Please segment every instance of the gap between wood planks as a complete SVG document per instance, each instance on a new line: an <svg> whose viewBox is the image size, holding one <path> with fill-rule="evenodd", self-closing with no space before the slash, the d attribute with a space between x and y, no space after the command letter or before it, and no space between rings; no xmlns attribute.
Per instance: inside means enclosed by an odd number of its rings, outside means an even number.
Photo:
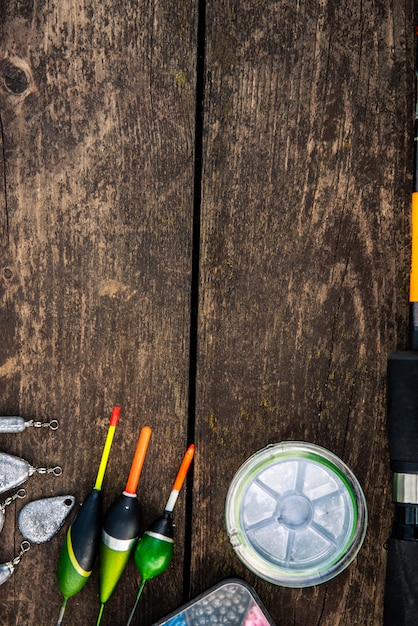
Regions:
<svg viewBox="0 0 418 626"><path fill-rule="evenodd" d="M198 13L196 63L196 95L194 139L195 143L194 170L193 230L192 235L192 260L190 316L189 371L188 404L188 426L187 431L188 443L193 443L195 436L196 384L197 362L197 346L200 264L200 230L201 208L203 144L205 81L205 49L206 27L206 0L198 0ZM183 586L183 602L190 600L190 569L192 546L193 494L193 465L187 479L185 525L185 536Z"/></svg>

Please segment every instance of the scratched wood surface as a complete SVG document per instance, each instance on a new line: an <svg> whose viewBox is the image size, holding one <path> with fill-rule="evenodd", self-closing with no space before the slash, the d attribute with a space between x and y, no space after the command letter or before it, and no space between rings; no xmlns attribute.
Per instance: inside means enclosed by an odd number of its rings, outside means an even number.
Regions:
<svg viewBox="0 0 418 626"><path fill-rule="evenodd" d="M27 485L28 499L63 493L75 494L79 505L94 484L112 406L120 403L122 411L104 484L105 506L123 491L141 426L149 424L154 430L138 492L144 506L144 524L161 512L186 445L189 362L189 338L195 94L196 9L193 2L52 1L44 2L3 2L1 41L2 206L1 217L2 253L1 280L1 413L61 421L58 432L29 432L1 437L0 449L23 456L36 466L62 465L62 478L34 476ZM0 623L13 625L56 624L61 600L56 580L58 554L64 533L47 544L33 547L0 594ZM141 608L144 621L160 617L157 601L163 587L165 604L175 605L182 593L182 552L184 524L177 524L178 558L153 599L145 598ZM133 563L105 611L102 624L125 624L139 583ZM66 624L94 624L99 610L96 571L84 590L68 603ZM16 527L15 513L19 507L11 506L0 544L1 562L12 559L22 539ZM184 498L177 509L178 520L183 518Z"/></svg>
<svg viewBox="0 0 418 626"><path fill-rule="evenodd" d="M123 489L140 427L148 423L155 429L139 487L147 524L159 513L189 436L197 444L189 511L183 492L176 513L176 554L170 572L146 586L135 623L149 624L227 576L239 576L254 586L277 625L326 626L381 623L386 555L384 545L392 522L391 485L385 427L385 373L387 353L406 344L409 202L412 174L413 0L372 2L232 0L158 2L55 0L35 2L13 0L0 3L1 205L0 413L61 420L58 432L28 430L20 435L0 435L0 450L18 454L37 466L62 465L63 477L33 476L27 484L28 499L72 492L80 503L93 485L112 405L120 403L123 411L104 485L106 506ZM343 458L360 480L368 501L369 525L365 543L355 563L335 580L314 588L294 591L265 583L245 569L231 550L224 526L224 503L229 483L241 463L258 449L280 440L304 440L324 446ZM64 532L47 544L32 547L0 593L0 622L6 626L45 626L56 622L61 601L56 581L56 566ZM105 610L102 624L124 625L138 586L133 563ZM66 624L94 624L98 609L97 570L83 591L68 603ZM16 521L21 502L9 507L0 541L0 563L12 559L21 541Z"/></svg>
<svg viewBox="0 0 418 626"><path fill-rule="evenodd" d="M392 525L391 490L385 428L385 371L388 352L406 343L409 208L411 184L413 105L413 18L411 2L257 2L216 0L208 4L206 27L206 97L201 222L201 269L196 440L200 453L196 462L194 494L195 510L191 575L193 594L227 575L240 575L253 584L277 624L302 626L373 625L381 624L386 554L383 546ZM301 440L319 444L339 455L353 470L365 490L370 516L368 534L357 560L346 572L327 584L302 591L277 588L250 575L231 552L223 526L224 501L230 481L241 463L259 448L283 440Z"/></svg>

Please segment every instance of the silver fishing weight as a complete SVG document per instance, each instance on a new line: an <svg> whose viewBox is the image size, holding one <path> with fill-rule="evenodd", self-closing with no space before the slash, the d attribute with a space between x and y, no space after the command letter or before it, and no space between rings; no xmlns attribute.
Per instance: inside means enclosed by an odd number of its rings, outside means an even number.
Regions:
<svg viewBox="0 0 418 626"><path fill-rule="evenodd" d="M24 540L20 545L20 549L18 554L15 558L8 562L0 564L0 585L7 581L12 575L16 567L20 562L23 556L26 552L30 550L30 545L29 541Z"/></svg>
<svg viewBox="0 0 418 626"><path fill-rule="evenodd" d="M21 533L25 539L37 544L47 542L60 530L69 514L73 508L75 503L75 497L71 495L56 496L44 498L27 503L20 511L18 517L18 526Z"/></svg>
<svg viewBox="0 0 418 626"><path fill-rule="evenodd" d="M20 416L0 416L0 433L17 433L25 431L27 427L42 428L48 428L54 431L58 429L59 425L58 420L54 419L49 422L34 421L33 419L27 420Z"/></svg>
<svg viewBox="0 0 418 626"><path fill-rule="evenodd" d="M35 473L44 474L52 474L59 477L62 473L62 469L59 465L52 468L46 468L42 467L38 468L33 467L29 462L24 459L0 451L0 493L6 492L19 486Z"/></svg>
<svg viewBox="0 0 418 626"><path fill-rule="evenodd" d="M18 499L22 499L26 497L26 491L23 487L14 494L5 499L4 502L0 503L0 533L2 530L4 525L5 517L5 510L6 506L10 505L14 500Z"/></svg>
<svg viewBox="0 0 418 626"><path fill-rule="evenodd" d="M31 545L30 540L36 543L41 543L49 541L61 528L65 520L75 504L75 498L69 495L40 499L29 503L22 508L19 514L18 519L19 530L25 538L20 545L20 549L18 555L13 559L0 565L0 585L7 581L12 575L16 567L20 562L24 554L30 549ZM20 489L18 492L6 500L1 506L7 506L13 499L25 497L26 493L24 489Z"/></svg>

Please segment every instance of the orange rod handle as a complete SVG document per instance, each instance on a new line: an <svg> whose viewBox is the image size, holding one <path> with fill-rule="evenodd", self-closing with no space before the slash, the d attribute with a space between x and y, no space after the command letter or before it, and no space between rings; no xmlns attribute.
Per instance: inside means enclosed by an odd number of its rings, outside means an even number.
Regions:
<svg viewBox="0 0 418 626"><path fill-rule="evenodd" d="M130 472L126 486L125 492L131 494L136 494L138 484L145 458L152 432L152 430L148 425L142 428L138 441Z"/></svg>
<svg viewBox="0 0 418 626"><path fill-rule="evenodd" d="M410 282L410 294L409 296L410 302L418 302L418 192L414 192L412 195L412 210L411 225L412 229L411 238L411 259Z"/></svg>

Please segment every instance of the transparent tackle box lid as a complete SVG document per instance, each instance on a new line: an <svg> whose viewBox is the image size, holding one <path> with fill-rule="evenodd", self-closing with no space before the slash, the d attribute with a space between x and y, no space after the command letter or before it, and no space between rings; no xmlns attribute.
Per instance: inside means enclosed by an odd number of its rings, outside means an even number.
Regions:
<svg viewBox="0 0 418 626"><path fill-rule="evenodd" d="M227 579L210 589L165 618L155 623L154 626L207 626L211 625L246 626L274 626L274 622L270 618L253 589L244 581L237 579Z"/></svg>
<svg viewBox="0 0 418 626"><path fill-rule="evenodd" d="M253 572L269 582L286 587L309 587L329 580L344 570L355 558L363 542L367 525L367 510L365 497L357 479L344 462L331 452L319 446L304 442L283 442L268 446L252 455L238 470L232 481L227 495L225 507L226 527L232 545L239 558Z"/></svg>

